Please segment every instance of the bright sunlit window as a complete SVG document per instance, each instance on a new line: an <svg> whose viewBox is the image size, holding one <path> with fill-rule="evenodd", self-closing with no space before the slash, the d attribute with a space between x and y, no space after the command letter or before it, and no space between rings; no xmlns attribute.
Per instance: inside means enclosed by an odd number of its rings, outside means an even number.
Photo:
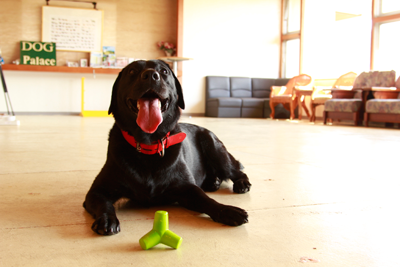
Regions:
<svg viewBox="0 0 400 267"><path fill-rule="evenodd" d="M291 78L300 74L300 47L301 25L301 10L302 0L282 0L282 23L281 56L281 72L280 77L287 78Z"/></svg>
<svg viewBox="0 0 400 267"><path fill-rule="evenodd" d="M400 74L400 53L398 47L398 40L397 36L400 28L400 0L375 0L373 23L373 39L372 60L371 68L377 70L395 70L397 74Z"/></svg>
<svg viewBox="0 0 400 267"><path fill-rule="evenodd" d="M289 78L299 75L299 71L300 49L299 51L300 43L300 39L296 39L288 40L283 43L284 51L284 62L285 68L283 74L284 77Z"/></svg>
<svg viewBox="0 0 400 267"><path fill-rule="evenodd" d="M380 0L380 14L384 14L395 13L400 12L400 1L398 0Z"/></svg>
<svg viewBox="0 0 400 267"><path fill-rule="evenodd" d="M295 32L299 32L300 30L300 17L301 13L300 9L301 1L299 0L284 0L284 5L285 7L283 21L283 33L285 34Z"/></svg>
<svg viewBox="0 0 400 267"><path fill-rule="evenodd" d="M378 26L378 39L377 46L375 49L375 60L374 69L383 70L395 70L400 75L400 53L399 49L398 38L395 33L399 32L400 26L400 20L395 22L387 23L383 23Z"/></svg>

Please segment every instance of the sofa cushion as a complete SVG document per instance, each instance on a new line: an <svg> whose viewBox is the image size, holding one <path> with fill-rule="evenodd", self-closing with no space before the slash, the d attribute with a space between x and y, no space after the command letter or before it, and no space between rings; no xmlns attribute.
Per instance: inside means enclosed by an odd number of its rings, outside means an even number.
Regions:
<svg viewBox="0 0 400 267"><path fill-rule="evenodd" d="M325 102L325 111L338 112L357 112L359 111L362 104L362 100L360 99L330 99Z"/></svg>
<svg viewBox="0 0 400 267"><path fill-rule="evenodd" d="M400 114L400 99L372 99L366 102L366 112L371 113L383 113Z"/></svg>
<svg viewBox="0 0 400 267"><path fill-rule="evenodd" d="M229 77L219 76L207 76L206 79L206 97L207 99L211 98L226 97L230 97L230 81Z"/></svg>
<svg viewBox="0 0 400 267"><path fill-rule="evenodd" d="M219 107L236 107L240 108L242 105L242 99L238 98L235 98L225 97L223 98L212 98L207 100L207 105L210 107L216 106Z"/></svg>
<svg viewBox="0 0 400 267"><path fill-rule="evenodd" d="M230 79L231 97L237 97L241 98L246 97L252 97L251 78L243 77L231 77Z"/></svg>
<svg viewBox="0 0 400 267"><path fill-rule="evenodd" d="M242 98L242 107L251 108L258 108L262 109L264 106L264 99L260 98Z"/></svg>

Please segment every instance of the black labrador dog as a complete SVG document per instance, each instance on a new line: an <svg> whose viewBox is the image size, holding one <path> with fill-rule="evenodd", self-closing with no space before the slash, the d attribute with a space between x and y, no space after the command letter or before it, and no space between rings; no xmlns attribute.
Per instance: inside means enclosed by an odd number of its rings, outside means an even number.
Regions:
<svg viewBox="0 0 400 267"><path fill-rule="evenodd" d="M251 185L246 174L241 171L243 167L226 149L220 140L210 131L201 127L184 123L178 123L181 111L185 107L181 85L167 64L158 60L150 61L135 61L123 69L114 83L109 113L113 113L116 122L109 133L109 143L106 163L94 181L85 199L84 207L94 217L95 221L92 226L93 231L102 235L111 235L120 232L120 226L113 204L121 198L127 198L143 206L172 204L177 203L186 208L201 213L206 213L215 221L228 225L235 226L248 222L248 214L243 209L218 203L206 195L204 191L217 191L222 180L232 179L234 193L244 193L249 191Z"/></svg>

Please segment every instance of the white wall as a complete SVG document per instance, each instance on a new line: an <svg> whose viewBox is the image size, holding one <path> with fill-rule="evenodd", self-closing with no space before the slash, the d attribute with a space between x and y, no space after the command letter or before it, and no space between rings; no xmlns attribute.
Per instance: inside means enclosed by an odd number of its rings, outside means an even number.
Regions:
<svg viewBox="0 0 400 267"><path fill-rule="evenodd" d="M279 74L280 19L280 0L184 0L183 56L195 59L183 62L183 75L182 82L186 106L185 113L205 113L205 76L214 75L229 76L262 77L277 78Z"/></svg>

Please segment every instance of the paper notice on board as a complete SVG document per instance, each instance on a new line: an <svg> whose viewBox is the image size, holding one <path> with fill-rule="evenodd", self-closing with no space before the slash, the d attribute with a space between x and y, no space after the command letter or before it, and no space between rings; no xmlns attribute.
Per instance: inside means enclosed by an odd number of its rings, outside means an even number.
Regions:
<svg viewBox="0 0 400 267"><path fill-rule="evenodd" d="M94 10L53 7L43 6L43 25L42 40L48 42L55 42L57 45L57 50L72 51L85 51L89 52L96 51L101 51L102 47L102 11Z"/></svg>
<svg viewBox="0 0 400 267"><path fill-rule="evenodd" d="M91 51L96 49L95 44L95 30L96 24L93 19L86 19L67 17L62 18L57 16L51 16L51 30L50 34L51 42L56 42L58 50L64 50L75 49L83 51L89 50Z"/></svg>

